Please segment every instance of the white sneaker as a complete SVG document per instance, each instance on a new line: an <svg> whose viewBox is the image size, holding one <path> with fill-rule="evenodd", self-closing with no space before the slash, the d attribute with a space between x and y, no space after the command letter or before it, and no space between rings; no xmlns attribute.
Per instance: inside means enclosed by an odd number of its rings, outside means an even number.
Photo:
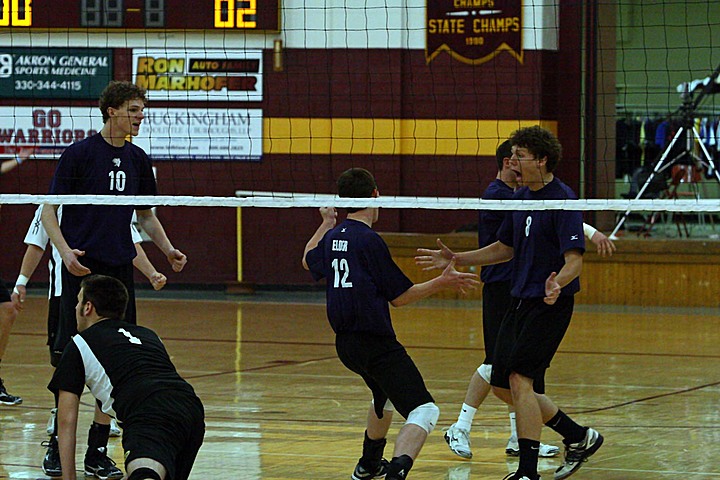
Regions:
<svg viewBox="0 0 720 480"><path fill-rule="evenodd" d="M565 456L563 464L554 472L554 480L562 480L574 474L583 464L591 456L602 446L604 439L595 429L588 428L586 435L582 442L565 445Z"/></svg>
<svg viewBox="0 0 720 480"><path fill-rule="evenodd" d="M538 457L549 458L554 457L558 455L560 451L559 447L554 446L541 443L540 445ZM507 444L505 452L506 452L506 455L515 457L519 455L520 451L518 442L516 437L510 437Z"/></svg>
<svg viewBox="0 0 720 480"><path fill-rule="evenodd" d="M444 432L444 438L452 452L461 457L469 459L473 456L472 452L470 448L469 431L467 430L456 427L455 423Z"/></svg>
<svg viewBox="0 0 720 480"><path fill-rule="evenodd" d="M109 436L112 437L119 437L122 435L122 431L117 422L115 418L111 418L110 423L110 431Z"/></svg>
<svg viewBox="0 0 720 480"><path fill-rule="evenodd" d="M54 430L54 425L57 412L57 408L53 408L52 410L51 408L51 413L50 417L47 422L46 431L49 436L51 436L55 433Z"/></svg>

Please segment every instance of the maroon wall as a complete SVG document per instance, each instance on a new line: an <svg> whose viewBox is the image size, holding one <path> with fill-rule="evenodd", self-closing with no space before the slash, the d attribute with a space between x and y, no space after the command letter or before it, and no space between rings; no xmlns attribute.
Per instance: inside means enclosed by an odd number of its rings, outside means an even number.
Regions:
<svg viewBox="0 0 720 480"><path fill-rule="evenodd" d="M349 118L460 119L536 119L557 121L565 158L558 172L563 180L577 190L579 185L580 27L561 31L560 43L568 47L559 52L525 51L522 64L505 53L482 65L470 66L442 54L428 65L423 50L285 50L283 72L273 72L271 51L266 52L264 70L264 101L258 104L235 104L239 108L262 108L265 118ZM350 166L364 166L375 173L382 195L477 197L497 172L493 157L417 155L377 156L320 154L265 155L260 163L157 161L158 179L161 194L231 196L239 189L332 193L337 175ZM187 269L181 274L172 274L156 248L148 245L149 256L174 283L223 284L236 279L236 211L232 208L184 208L160 207L158 214L172 241L190 257ZM244 280L259 284L295 284L312 283L299 264L305 243L320 222L315 208L291 209L245 208L243 214ZM447 232L477 221L475 211L392 210L383 210L376 230L408 232ZM3 247L0 270L6 280L16 278L24 248L22 241L35 206L4 206L0 234ZM32 161L0 179L0 192L46 193L54 168L53 161ZM116 57L116 78L130 79L129 50L118 50ZM561 8L561 25L579 24L579 7ZM45 266L34 281L46 281ZM224 107L217 102L192 106Z"/></svg>

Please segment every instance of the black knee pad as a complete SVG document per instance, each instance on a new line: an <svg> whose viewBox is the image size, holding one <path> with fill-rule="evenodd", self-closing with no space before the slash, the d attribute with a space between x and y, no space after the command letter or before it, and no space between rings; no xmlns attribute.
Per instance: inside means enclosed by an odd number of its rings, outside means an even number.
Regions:
<svg viewBox="0 0 720 480"><path fill-rule="evenodd" d="M158 480L162 480L160 474L154 470L150 468L145 467L141 467L134 470L127 478L127 480L145 480L149 479Z"/></svg>

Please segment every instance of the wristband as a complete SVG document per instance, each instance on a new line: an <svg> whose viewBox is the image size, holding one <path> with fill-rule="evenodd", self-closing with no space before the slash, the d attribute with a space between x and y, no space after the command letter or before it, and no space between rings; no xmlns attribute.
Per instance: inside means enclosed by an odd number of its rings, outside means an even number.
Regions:
<svg viewBox="0 0 720 480"><path fill-rule="evenodd" d="M18 286L26 286L29 280L29 278L22 274L20 274L17 279L15 285Z"/></svg>
<svg viewBox="0 0 720 480"><path fill-rule="evenodd" d="M594 227L588 224L584 223L583 222L583 227L584 235L589 239L593 238L591 237L598 231Z"/></svg>
<svg viewBox="0 0 720 480"><path fill-rule="evenodd" d="M23 159L21 157L17 156L16 157L15 159L18 165L19 165L23 163Z"/></svg>

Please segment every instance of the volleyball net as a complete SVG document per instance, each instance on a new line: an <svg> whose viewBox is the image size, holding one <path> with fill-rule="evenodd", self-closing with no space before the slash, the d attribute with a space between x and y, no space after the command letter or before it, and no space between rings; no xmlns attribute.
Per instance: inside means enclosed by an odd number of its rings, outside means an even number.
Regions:
<svg viewBox="0 0 720 480"><path fill-rule="evenodd" d="M0 0L0 161L11 161L28 148L33 157L0 177L0 201L3 205L2 241L9 244L21 239L36 203L118 203L158 205L169 222L188 226L180 235L224 235L212 222L259 225L257 232L245 225L243 236L253 235L270 256L289 242L295 249L317 219L307 208L373 205L385 209L379 229L401 232L448 232L477 220L476 209L560 209L584 210L588 219L609 233L625 216L644 224L648 214L686 213L685 222L714 226L720 195L718 176L718 101L711 76L720 61L720 15L713 2L655 2L638 8L635 1L589 2L371 0L338 2L283 0L185 2L180 0L114 1L80 0L67 7L43 0ZM160 195L152 198L51 197L47 195L57 160L67 146L97 133L103 126L96 99L110 80L128 80L146 89L148 102L139 135L132 140L152 157ZM536 124L555 132L563 146L563 157L556 174L580 196L579 201L526 203L478 200L497 172L495 149L516 130ZM362 204L334 197L336 177L349 167L364 167L376 175L381 197ZM242 207L243 215L215 210Z"/></svg>

